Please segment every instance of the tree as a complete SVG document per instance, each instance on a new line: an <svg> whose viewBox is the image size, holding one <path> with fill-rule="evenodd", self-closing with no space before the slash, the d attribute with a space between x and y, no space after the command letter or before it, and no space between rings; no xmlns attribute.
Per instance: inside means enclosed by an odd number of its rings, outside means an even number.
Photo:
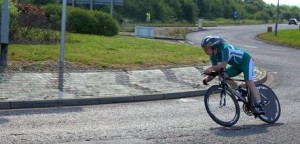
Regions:
<svg viewBox="0 0 300 144"><path fill-rule="evenodd" d="M276 6L267 4L262 0L124 0L124 6L115 6L115 17L120 18L127 18L134 21L139 22L144 22L146 19L146 13L149 12L151 13L151 20L156 21L164 22L183 21L194 22L199 16L206 19L225 18L232 18L232 12L237 11L240 19L264 19L265 22L269 16L269 18L275 18ZM291 17L295 17L299 19L300 13L300 9L297 7L293 7L282 5L280 7L281 15L284 19L288 19ZM52 3L59 0L18 0L23 2L42 5L48 3ZM109 7L101 5L94 6L100 8L96 10L103 11L109 14Z"/></svg>
<svg viewBox="0 0 300 144"><path fill-rule="evenodd" d="M190 22L195 22L197 17L197 15L199 11L198 7L197 6L194 2L195 1L189 0L184 0L180 1L182 2L182 7L184 19Z"/></svg>
<svg viewBox="0 0 300 144"><path fill-rule="evenodd" d="M174 21L175 14L172 8L168 5L162 1L158 0L160 1L153 1L151 4L151 10L150 10L152 13L153 19L156 20L164 22L169 22Z"/></svg>
<svg viewBox="0 0 300 144"><path fill-rule="evenodd" d="M258 20L262 20L262 21L267 23L269 21L270 17L266 12L260 11L262 12L257 12L255 15L256 19Z"/></svg>

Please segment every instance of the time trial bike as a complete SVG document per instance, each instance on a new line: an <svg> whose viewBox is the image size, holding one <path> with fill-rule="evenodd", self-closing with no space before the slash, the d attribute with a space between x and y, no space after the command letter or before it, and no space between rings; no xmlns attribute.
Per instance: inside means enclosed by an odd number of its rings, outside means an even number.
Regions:
<svg viewBox="0 0 300 144"><path fill-rule="evenodd" d="M240 115L240 109L239 102L242 102L243 106L242 107L244 112L249 116L253 116L257 117L263 121L267 123L275 123L279 118L281 113L281 109L279 101L276 95L272 90L272 89L267 86L263 84L255 84L260 93L261 97L262 105L265 111L265 114L259 115L253 113L253 105L251 101L251 94L249 89L239 86L239 93L226 82L226 80L243 81L245 80L232 79L224 77L224 70L217 72L213 72L208 75L214 76L218 75L220 83L216 85L211 86L206 92L204 99L205 107L210 117L217 123L223 126L228 127L232 126L238 122Z"/></svg>

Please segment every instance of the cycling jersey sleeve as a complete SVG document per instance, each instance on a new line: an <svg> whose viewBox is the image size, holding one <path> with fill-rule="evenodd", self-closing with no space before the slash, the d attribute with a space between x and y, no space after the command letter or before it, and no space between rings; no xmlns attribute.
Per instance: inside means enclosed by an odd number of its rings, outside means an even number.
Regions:
<svg viewBox="0 0 300 144"><path fill-rule="evenodd" d="M217 65L217 60L211 56L210 59L211 62L213 66Z"/></svg>
<svg viewBox="0 0 300 144"><path fill-rule="evenodd" d="M222 61L230 62L228 61L230 60L229 53L229 48L225 46L222 50L221 52L222 54Z"/></svg>

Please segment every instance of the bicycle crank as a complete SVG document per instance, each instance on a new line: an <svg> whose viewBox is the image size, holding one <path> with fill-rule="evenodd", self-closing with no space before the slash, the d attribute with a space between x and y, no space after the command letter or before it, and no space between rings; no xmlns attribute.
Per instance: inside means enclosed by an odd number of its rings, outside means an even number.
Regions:
<svg viewBox="0 0 300 144"><path fill-rule="evenodd" d="M250 106L248 105L243 104L243 110L245 113L246 114L249 116L252 116L253 114Z"/></svg>

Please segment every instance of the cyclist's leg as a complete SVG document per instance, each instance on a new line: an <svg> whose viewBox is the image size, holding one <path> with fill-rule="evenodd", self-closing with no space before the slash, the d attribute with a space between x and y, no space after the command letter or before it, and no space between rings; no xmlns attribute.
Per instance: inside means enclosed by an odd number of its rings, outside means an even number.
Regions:
<svg viewBox="0 0 300 144"><path fill-rule="evenodd" d="M231 66L232 65L227 65L225 72L225 77L233 77L238 75L242 72L239 68ZM236 90L238 89L238 86L236 82L232 80L226 80L226 81L230 86Z"/></svg>
<svg viewBox="0 0 300 144"><path fill-rule="evenodd" d="M254 74L255 76L254 67L254 63L252 58L250 58L250 59L246 61L246 62L241 65L243 70L244 76L244 80L245 78L247 89L248 87L251 93L251 99L253 103L258 104L261 102L260 92L258 90L255 85L254 80Z"/></svg>
<svg viewBox="0 0 300 144"><path fill-rule="evenodd" d="M259 90L256 87L254 81L254 73L255 75L254 68L254 63L252 58L248 58L241 66L243 70L244 76L245 82L246 80L246 85L249 89L251 94L251 101L254 106L253 109L253 113L260 114L265 114L265 112L261 104L261 99Z"/></svg>

